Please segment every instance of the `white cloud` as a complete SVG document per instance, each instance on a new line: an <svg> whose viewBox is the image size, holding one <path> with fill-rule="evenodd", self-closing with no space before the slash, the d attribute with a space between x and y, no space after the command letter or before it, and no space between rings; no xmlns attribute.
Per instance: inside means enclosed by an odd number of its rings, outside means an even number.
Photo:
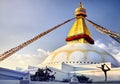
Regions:
<svg viewBox="0 0 120 84"><path fill-rule="evenodd" d="M99 47L105 50L109 53L112 54L120 63L120 48L118 48L118 47L114 41L112 41L112 42L107 44L106 46L106 44L101 42L98 40L96 41L95 42L95 46Z"/></svg>
<svg viewBox="0 0 120 84"><path fill-rule="evenodd" d="M106 49L108 47L103 43L102 43L98 40L95 41L95 46L97 46L103 49Z"/></svg>
<svg viewBox="0 0 120 84"><path fill-rule="evenodd" d="M107 51L113 55L117 55L120 51L120 47L119 49L118 44L117 46L113 40L111 43L103 43L98 40L95 42L95 46L99 47Z"/></svg>
<svg viewBox="0 0 120 84"><path fill-rule="evenodd" d="M12 69L16 69L16 67L24 68L24 69L28 67L29 65L34 66L38 65L39 64L48 56L49 52L46 51L41 49L36 50L39 52L35 55L25 54L15 54L4 60L5 61L0 62L0 66L3 67Z"/></svg>
<svg viewBox="0 0 120 84"><path fill-rule="evenodd" d="M118 54L114 56L120 63L120 51Z"/></svg>

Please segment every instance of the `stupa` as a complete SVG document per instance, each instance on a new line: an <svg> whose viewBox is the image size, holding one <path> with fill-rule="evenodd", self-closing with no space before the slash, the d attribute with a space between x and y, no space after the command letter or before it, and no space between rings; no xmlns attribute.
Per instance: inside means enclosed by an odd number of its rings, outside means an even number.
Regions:
<svg viewBox="0 0 120 84"><path fill-rule="evenodd" d="M82 5L80 2L80 6L75 10L75 15L76 19L66 38L66 42L67 44L59 48L54 51L40 64L36 66L29 66L27 70L20 72L18 72L22 70L17 71L1 68L0 69L0 79L4 79L6 83L6 80L20 80L24 78L25 79L30 79L30 74L33 74L35 73L38 68L42 68L47 67L51 69L55 75L55 80L58 81L62 81L65 79L71 79L71 82L78 82L75 75L84 75L90 78L91 79L93 79L93 82L98 81L96 82L107 81L105 80L115 83L116 81L119 82L120 82L120 62L119 62L110 54L104 50L99 48L98 47L94 45L94 41L88 28L85 22L85 19L87 16L85 7L84 9ZM46 32L46 31L27 41L18 46L7 51L1 55L1 60L3 60L8 57L12 54L26 46L31 43L35 41L35 40L56 28L61 25L59 25L56 27L51 29ZM107 72L108 78L106 79L102 70L103 70L103 68L100 69L101 66L104 66L104 72L107 67L109 71ZM31 73L29 74L28 72L25 71L29 71ZM107 66L105 67L104 65L105 65Z"/></svg>
<svg viewBox="0 0 120 84"><path fill-rule="evenodd" d="M43 63L45 65L54 67L58 64L64 63L69 64L77 65L90 64L97 64L107 62L112 62L110 63L114 66L117 66L118 64L117 60L110 54L104 50L99 48L94 45L94 40L93 40L90 32L85 22L86 12L85 8L82 7L82 4L80 4L80 8L79 6L75 11L75 14L76 20L73 25L69 32L67 37L66 40L67 44L62 47L59 48L53 52L52 53L51 55L47 57Z"/></svg>
<svg viewBox="0 0 120 84"><path fill-rule="evenodd" d="M50 54L39 66L40 67L44 67L46 66L50 68L54 71L57 72L56 77L57 80L62 80L66 78L70 78L72 74L76 73L77 74L84 74L88 76L96 81L103 81L104 79L104 75L101 70L96 67L99 66L104 63L105 63L110 67L119 67L120 65L120 63L110 54L104 50L99 48L94 45L94 41L88 28L85 22L85 19L87 15L86 13L86 9L84 8L83 7L81 3L80 2L80 6L75 10L75 15L76 19L66 38L66 42L67 44L57 49ZM107 78L110 80L118 80L120 76L120 74L115 74L111 74L111 76L117 75L117 77L115 79L111 77L112 78ZM120 68L113 68L111 71L112 73L115 73L114 70L119 71L120 71ZM112 71L113 69L113 72ZM100 78L102 79L99 79Z"/></svg>

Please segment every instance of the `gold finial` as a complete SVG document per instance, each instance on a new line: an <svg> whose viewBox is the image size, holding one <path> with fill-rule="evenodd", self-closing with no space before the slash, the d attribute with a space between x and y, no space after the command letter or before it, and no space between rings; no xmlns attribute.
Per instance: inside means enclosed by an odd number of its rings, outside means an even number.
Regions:
<svg viewBox="0 0 120 84"><path fill-rule="evenodd" d="M82 3L81 1L80 3L80 7L83 8Z"/></svg>
<svg viewBox="0 0 120 84"><path fill-rule="evenodd" d="M66 37L66 41L68 44L75 43L87 43L94 44L94 40L93 40L90 32L88 28L87 27L87 26L85 22L85 17L87 16L86 13L85 7L84 9L81 2L80 1L80 6L77 8L76 8L75 12L76 20L68 34L67 39Z"/></svg>
<svg viewBox="0 0 120 84"><path fill-rule="evenodd" d="M87 16L86 13L86 9L84 7L83 9L82 2L80 2L80 5L77 9L76 7L75 14L76 18L80 18L78 17L81 16L86 17Z"/></svg>

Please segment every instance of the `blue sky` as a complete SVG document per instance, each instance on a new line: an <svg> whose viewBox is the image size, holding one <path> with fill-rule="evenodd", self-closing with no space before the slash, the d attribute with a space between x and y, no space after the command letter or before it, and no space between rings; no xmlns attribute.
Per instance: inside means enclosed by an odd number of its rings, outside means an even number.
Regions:
<svg viewBox="0 0 120 84"><path fill-rule="evenodd" d="M74 17L74 10L79 6L79 2L82 2L84 7L86 9L88 17L87 18L101 25L110 30L120 33L120 4L119 6L120 0L0 0L0 53L1 53L9 49L18 45L27 40L52 27L70 18ZM21 54L35 54L39 48L50 51L52 51L66 44L65 39L70 29L74 22L73 20L72 22L68 23L56 30L48 34L35 42L23 49L16 53ZM106 44L107 45L112 43L116 46L117 45L116 49L117 48L120 48L120 45L116 43L113 43L111 39L108 37L99 33L93 27L88 24L87 24L92 34L92 36L95 41L98 40L101 42Z"/></svg>

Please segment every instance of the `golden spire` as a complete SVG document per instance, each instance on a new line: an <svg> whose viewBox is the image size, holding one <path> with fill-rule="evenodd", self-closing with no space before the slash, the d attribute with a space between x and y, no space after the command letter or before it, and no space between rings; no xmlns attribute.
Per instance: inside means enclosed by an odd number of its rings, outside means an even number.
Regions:
<svg viewBox="0 0 120 84"><path fill-rule="evenodd" d="M86 13L86 9L84 8L83 7L81 2L80 1L80 5L77 9L76 7L75 14L76 20L73 25L70 31L69 32L67 37L66 40L68 44L75 43L87 43L94 44L94 40L92 38L89 30L86 25L85 20L86 15L87 17Z"/></svg>
<svg viewBox="0 0 120 84"><path fill-rule="evenodd" d="M82 5L81 1L80 3L80 7L83 8Z"/></svg>

